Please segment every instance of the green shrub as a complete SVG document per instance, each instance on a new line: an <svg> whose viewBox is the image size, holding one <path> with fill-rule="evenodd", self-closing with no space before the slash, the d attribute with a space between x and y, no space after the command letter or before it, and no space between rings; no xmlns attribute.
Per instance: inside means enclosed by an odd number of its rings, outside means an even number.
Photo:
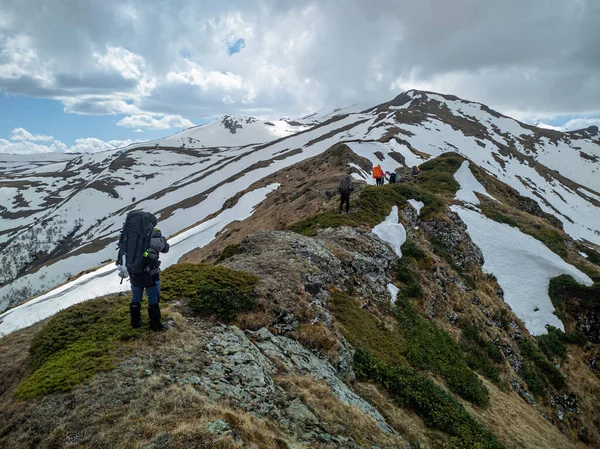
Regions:
<svg viewBox="0 0 600 449"><path fill-rule="evenodd" d="M568 257L568 252L565 245L563 234L559 231L553 228L544 228L536 230L532 233L532 236L546 245L549 249L557 254L562 257Z"/></svg>
<svg viewBox="0 0 600 449"><path fill-rule="evenodd" d="M539 348L530 339L523 339L519 341L520 352L523 359L523 364L518 374L526 383L530 391L537 396L543 396L546 392L548 387L552 386L557 389L563 388L566 384L565 378L555 366L547 359Z"/></svg>
<svg viewBox="0 0 600 449"><path fill-rule="evenodd" d="M186 298L192 298L198 296L200 289L207 285L222 289L236 289L247 294L252 294L259 280L256 276L242 271L232 270L226 267L207 264L176 264L169 267L161 273L161 299L168 300L185 297Z"/></svg>
<svg viewBox="0 0 600 449"><path fill-rule="evenodd" d="M477 377L467 366L461 349L448 333L437 327L435 323L420 316L413 308L408 300L404 301L400 296L395 303L399 305L395 313L399 324L392 329L386 329L371 313L360 308L356 300L339 291L332 291L329 303L330 309L341 327L342 332L354 347L363 346L374 354L378 359L390 364L398 364L405 360L416 368L433 372L443 377L449 388L466 399L478 405L485 405L488 400L488 393Z"/></svg>
<svg viewBox="0 0 600 449"><path fill-rule="evenodd" d="M461 348L465 353L465 358L468 366L486 377L496 383L500 381L499 371L497 365L503 361L502 353L499 348L490 341L485 340L480 334L478 329L472 324L464 321L458 321L462 331L463 340L461 344Z"/></svg>
<svg viewBox="0 0 600 449"><path fill-rule="evenodd" d="M404 355L411 365L417 368L433 372L443 377L450 389L476 405L486 405L489 400L488 392L484 386L467 364L464 353L456 342L448 333L437 326L434 321L430 321L418 314L409 300L398 298L396 304L395 315L399 324L398 328L405 342Z"/></svg>
<svg viewBox="0 0 600 449"><path fill-rule="evenodd" d="M460 167L465 159L456 153L447 153L428 161L420 165L421 173L418 179L418 185L422 188L432 193L449 194L454 195L460 188L460 184L454 179L454 175Z"/></svg>
<svg viewBox="0 0 600 449"><path fill-rule="evenodd" d="M567 345L569 344L584 345L587 341L585 335L579 332L566 333L555 327L547 325L548 334L536 336L536 338L539 347L549 360L558 359L562 360L566 359L567 353Z"/></svg>
<svg viewBox="0 0 600 449"><path fill-rule="evenodd" d="M497 222L507 224L512 227L518 228L518 223L512 218L501 213L497 211L491 211L488 213L486 213L486 216L491 219Z"/></svg>
<svg viewBox="0 0 600 449"><path fill-rule="evenodd" d="M117 343L136 338L148 331L141 329L132 329L130 325L129 310L127 303L119 304L117 297L108 299L101 299L85 302L71 307L54 315L32 341L30 349L30 361L31 371L15 392L19 400L59 391L68 391L78 384L92 377L99 372L113 369L118 360L119 350L126 347Z"/></svg>
<svg viewBox="0 0 600 449"><path fill-rule="evenodd" d="M578 302L582 307L587 309L596 306L600 303L600 284L595 282L592 286L588 286L578 283L571 275L561 275L550 279L549 288L548 292L553 304L557 308L562 308L563 305L568 306Z"/></svg>
<svg viewBox="0 0 600 449"><path fill-rule="evenodd" d="M255 296L236 288L220 288L210 284L203 284L198 290L198 294L190 300L189 306L193 313L200 316L205 316L214 315L218 319L224 321L230 321L234 319L237 314L247 312L254 309L257 304Z"/></svg>
<svg viewBox="0 0 600 449"><path fill-rule="evenodd" d="M419 188L402 184L388 184L383 186L367 186L359 192L358 197L351 200L352 208L349 214L340 214L336 211L324 212L300 221L292 225L289 230L308 236L315 235L319 228L324 228L346 226L365 226L372 227L382 222L389 215L391 208L395 205L402 209L407 203L407 199L413 198L424 203L421 214L424 218L445 209L446 205L441 199Z"/></svg>
<svg viewBox="0 0 600 449"><path fill-rule="evenodd" d="M240 245L241 244L230 244L224 248L221 254L218 259L219 262L227 259L233 256L236 252Z"/></svg>
<svg viewBox="0 0 600 449"><path fill-rule="evenodd" d="M427 426L447 433L452 436L455 447L474 447L494 449L503 447L493 434L471 417L461 404L434 383L404 364L392 365L378 360L365 348L359 347L354 356L354 368L358 379L372 381L384 387L401 407L409 407L419 415Z"/></svg>

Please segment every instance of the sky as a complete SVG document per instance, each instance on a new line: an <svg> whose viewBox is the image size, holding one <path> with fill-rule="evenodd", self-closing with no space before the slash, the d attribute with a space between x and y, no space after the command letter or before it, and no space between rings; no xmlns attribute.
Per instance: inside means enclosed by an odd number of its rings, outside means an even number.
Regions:
<svg viewBox="0 0 600 449"><path fill-rule="evenodd" d="M387 101L405 90L414 88L451 94L485 104L502 113L532 124L539 122L568 130L600 124L600 0L418 0L331 0L299 1L285 0L229 1L187 0L36 0L35 4L22 0L0 0L0 152L94 152L169 135L227 114L250 115L265 118L298 117L321 109L347 106L357 103L369 106Z"/></svg>

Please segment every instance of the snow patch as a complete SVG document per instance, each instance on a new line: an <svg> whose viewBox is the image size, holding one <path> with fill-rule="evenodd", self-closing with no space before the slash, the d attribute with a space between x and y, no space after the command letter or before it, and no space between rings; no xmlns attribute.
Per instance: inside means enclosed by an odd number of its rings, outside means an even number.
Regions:
<svg viewBox="0 0 600 449"><path fill-rule="evenodd" d="M478 205L481 203L475 194L475 192L482 194L494 200L498 201L487 193L485 189L473 175L469 167L469 161L465 160L454 175L455 180L459 183L461 187L456 194L456 199L465 202Z"/></svg>
<svg viewBox="0 0 600 449"><path fill-rule="evenodd" d="M420 212L423 207L424 207L424 203L423 202L412 199L408 199L409 204L416 210L418 217L420 214Z"/></svg>
<svg viewBox="0 0 600 449"><path fill-rule="evenodd" d="M485 260L483 270L494 275L504 291L504 300L523 322L531 334L538 335L547 333L546 325L550 324L564 331L563 323L554 315L554 308L548 294L548 286L550 278L565 274L570 275L579 282L592 286L592 281L588 276L564 261L542 243L517 229L490 219L477 212L457 206L450 206L467 225L467 231L475 243L482 250Z"/></svg>
<svg viewBox="0 0 600 449"><path fill-rule="evenodd" d="M391 299L390 299L392 304L394 304L396 300L397 296L397 295L399 292L399 288L394 285L395 284L389 283L387 285L388 292L390 293Z"/></svg>
<svg viewBox="0 0 600 449"><path fill-rule="evenodd" d="M398 206L393 206L392 211L383 222L375 226L372 231L376 235L382 240L388 243L392 248L399 258L402 256L401 247L406 241L406 232L402 224L398 220Z"/></svg>
<svg viewBox="0 0 600 449"><path fill-rule="evenodd" d="M116 274L116 266L111 263L84 275L28 302L7 311L0 315L0 336L6 335L16 330L26 327L51 316L72 305L105 295L126 291L130 288L127 282L120 284L120 279ZM168 240L170 245L170 251L161 257L161 267L165 268L176 263L183 255L196 248L203 247L212 241L216 235L220 231L233 221L245 219L252 215L256 206L262 202L268 194L278 188L280 184L273 184L257 189L242 196L234 207L225 210L216 217L198 225Z"/></svg>

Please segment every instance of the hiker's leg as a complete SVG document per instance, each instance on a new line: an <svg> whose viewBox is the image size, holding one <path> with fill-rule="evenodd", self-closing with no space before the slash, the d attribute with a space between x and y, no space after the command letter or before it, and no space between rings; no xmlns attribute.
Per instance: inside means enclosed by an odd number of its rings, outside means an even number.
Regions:
<svg viewBox="0 0 600 449"><path fill-rule="evenodd" d="M148 297L148 303L149 305L156 304L159 302L160 289L160 281L157 281L154 286L150 287L146 289Z"/></svg>
<svg viewBox="0 0 600 449"><path fill-rule="evenodd" d="M143 288L139 287L132 286L131 285L132 293L132 301L130 305L130 312L131 324L132 328L137 328L141 327L141 303L143 292Z"/></svg>
<svg viewBox="0 0 600 449"><path fill-rule="evenodd" d="M348 195L343 199L345 200L346 208L346 213L349 213L349 209L350 207L349 203L350 199L350 195Z"/></svg>
<svg viewBox="0 0 600 449"><path fill-rule="evenodd" d="M340 201L339 212L341 213L343 209L344 199L344 195L342 194L340 194Z"/></svg>

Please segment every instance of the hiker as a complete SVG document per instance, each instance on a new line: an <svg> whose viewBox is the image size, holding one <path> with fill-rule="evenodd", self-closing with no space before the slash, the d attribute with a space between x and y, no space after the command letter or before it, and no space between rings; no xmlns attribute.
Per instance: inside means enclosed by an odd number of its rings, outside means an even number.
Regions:
<svg viewBox="0 0 600 449"><path fill-rule="evenodd" d="M420 172L420 170L418 166L412 166L411 172L412 174L413 182L415 182L416 184L418 175Z"/></svg>
<svg viewBox="0 0 600 449"><path fill-rule="evenodd" d="M150 328L154 331L162 331L166 329L162 324L159 304L160 296L160 265L159 254L169 252L169 245L156 226L157 220L153 214L137 210L128 213L121 234L118 247L119 251L117 261L120 276L125 277L122 273L129 275L132 293L132 298L130 306L131 325L134 329L141 327L141 304L144 288L148 297L148 314L150 322Z"/></svg>
<svg viewBox="0 0 600 449"><path fill-rule="evenodd" d="M383 185L384 181L384 174L382 169L380 165L378 165L373 167L372 172L372 177L376 179L376 185Z"/></svg>
<svg viewBox="0 0 600 449"><path fill-rule="evenodd" d="M397 172L388 172L388 181L390 184L394 184L398 182Z"/></svg>
<svg viewBox="0 0 600 449"><path fill-rule="evenodd" d="M341 179L338 190L340 194L340 200L339 213L341 214L343 210L344 202L346 206L346 213L349 213L349 204L351 192L354 190L351 180L351 176L346 176Z"/></svg>

